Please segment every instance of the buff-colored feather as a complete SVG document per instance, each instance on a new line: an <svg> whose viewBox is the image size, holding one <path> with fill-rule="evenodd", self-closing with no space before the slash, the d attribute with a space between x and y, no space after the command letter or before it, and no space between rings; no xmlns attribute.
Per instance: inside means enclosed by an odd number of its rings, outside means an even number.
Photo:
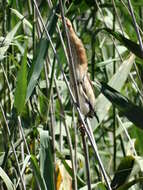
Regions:
<svg viewBox="0 0 143 190"><path fill-rule="evenodd" d="M75 32L69 19L66 18L66 23L68 30L70 41L71 48L72 52L73 59L75 70L78 87L79 100L79 104L82 114L84 114L86 116L91 117L96 116L94 111L95 103L95 97L91 81L90 80L88 72L88 63L86 53L84 46L82 42L78 37ZM71 74L70 75L70 81L72 88L73 93L75 96L75 90L73 80Z"/></svg>

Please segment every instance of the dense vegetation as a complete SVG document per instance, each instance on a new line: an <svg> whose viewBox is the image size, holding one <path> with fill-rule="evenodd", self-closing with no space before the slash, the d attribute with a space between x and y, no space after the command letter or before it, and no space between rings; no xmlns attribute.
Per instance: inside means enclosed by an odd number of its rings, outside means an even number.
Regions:
<svg viewBox="0 0 143 190"><path fill-rule="evenodd" d="M109 189L128 190L126 189L138 190L143 189L143 142L143 61L143 47L142 43L143 31L143 0L120 0L66 0L68 1L48 0L26 0L0 0L0 7L0 123L0 190L8 189L12 190L17 189L40 189L44 190L65 189L78 189L82 190L89 189L102 190ZM88 58L88 69L94 88L96 99L96 105L95 109L99 120L98 122L96 118L88 119L88 125L85 123L77 104L73 99L69 83L69 68L67 56L67 48L68 42L65 33L62 20L59 20L57 14L64 15L70 19L77 34L83 42ZM82 124L86 129L92 128L93 133L84 136L83 131L79 130L77 125L80 116Z"/></svg>

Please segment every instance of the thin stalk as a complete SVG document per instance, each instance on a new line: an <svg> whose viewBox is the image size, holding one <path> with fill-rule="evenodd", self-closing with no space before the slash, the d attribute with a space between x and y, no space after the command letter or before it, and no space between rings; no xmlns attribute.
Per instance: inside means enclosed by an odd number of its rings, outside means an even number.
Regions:
<svg viewBox="0 0 143 190"><path fill-rule="evenodd" d="M32 36L33 44L32 42L33 46L33 57L35 57L34 52L37 52L35 51L36 49L36 34L35 36L36 32L35 34L36 27L35 22L36 18L35 11L35 7L33 3L31 3L30 4L30 0L28 0L28 1L30 12L31 14L31 7L32 7L32 11L33 23L32 32ZM32 4L32 6L30 5Z"/></svg>
<svg viewBox="0 0 143 190"><path fill-rule="evenodd" d="M116 136L116 109L117 108L113 107L113 154L114 152L113 157L113 171L116 171L116 153L117 149ZM113 6L113 31L115 31L115 27L116 19L115 10ZM117 73L116 72L116 61L113 61L113 74ZM115 46L113 43L113 59L115 59Z"/></svg>
<svg viewBox="0 0 143 190"><path fill-rule="evenodd" d="M24 142L22 140L20 147L21 148L21 161L22 161L22 163L24 163ZM20 127L18 122L18 128L19 128L19 136L20 136L20 138L22 138L22 135L20 130ZM26 187L26 185L25 185L25 177L24 177L24 174L21 173L23 179L24 185ZM17 184L19 184L17 183ZM19 180L20 181L20 180ZM18 186L18 185L17 186Z"/></svg>
<svg viewBox="0 0 143 190"><path fill-rule="evenodd" d="M137 75L140 82L141 82L142 86L141 90L140 90L142 93L143 89L143 84L141 76L138 68L135 62L133 63L135 64L133 64Z"/></svg>
<svg viewBox="0 0 143 190"><path fill-rule="evenodd" d="M128 5L131 16L133 21L134 27L136 32L140 47L142 55L143 55L143 45L141 36L139 30L136 20L133 9L132 5L130 0L128 0Z"/></svg>
<svg viewBox="0 0 143 190"><path fill-rule="evenodd" d="M6 85L7 85L9 93L9 94L13 94L10 92L12 92L9 81L8 82L8 78L4 67L2 63L1 65L2 69L5 80L4 80Z"/></svg>
<svg viewBox="0 0 143 190"><path fill-rule="evenodd" d="M91 56L91 76L93 81L94 81L95 75L95 54L96 56L95 49L95 44L96 40L95 42L95 36L94 32L92 32L91 43L91 47L92 51ZM95 12L94 10L93 15L92 26L94 26L95 20Z"/></svg>
<svg viewBox="0 0 143 190"><path fill-rule="evenodd" d="M54 177L55 184L54 182L55 186L55 190L56 188L56 159L55 148L56 150L55 145L55 126L56 126L54 118L55 118L54 106L53 105L54 101L53 103L53 97L51 92L51 98L50 113L51 127L52 144L52 148L53 160L54 170L54 175L53 173Z"/></svg>
<svg viewBox="0 0 143 190"><path fill-rule="evenodd" d="M2 14L3 12L2 18L3 16L2 25L2 35L5 36L6 36L7 29L6 24L7 26L7 16L6 1L4 0L2 2L3 7L2 8ZM7 97L6 90L6 81L4 80L5 76L3 72L3 77L4 85L3 83L4 91L4 97L3 95L4 103L4 110L6 113L6 104L7 106L6 99L6 95ZM4 68L6 71L6 64L4 64L4 62L0 65L4 65L5 68ZM4 60L6 63L7 58L5 58ZM5 131L4 132L5 134Z"/></svg>
<svg viewBox="0 0 143 190"><path fill-rule="evenodd" d="M74 137L75 141L74 146L74 155L75 159L74 157L75 163L75 169L77 172L77 142L78 144L77 139L78 141L77 136L77 128L75 118L75 110L73 106L72 117L73 123L74 133Z"/></svg>
<svg viewBox="0 0 143 190"><path fill-rule="evenodd" d="M54 78L55 69L56 61L54 60L52 65L52 69L49 83L48 93L48 97L47 98L49 102L48 102L47 115L49 112L51 101L51 97L53 84Z"/></svg>
<svg viewBox="0 0 143 190"><path fill-rule="evenodd" d="M34 13L32 9L33 9L32 5L31 0L28 0L28 11L31 16L33 12ZM33 18L34 18L34 17L33 16Z"/></svg>
<svg viewBox="0 0 143 190"><path fill-rule="evenodd" d="M11 18L11 14L10 7L11 6L7 5L6 16L7 18L6 17L7 21L6 26L7 27L7 31L10 31L11 27L11 19L7 19L9 18ZM6 62L4 67L6 68L7 77L10 81L10 70L11 62L9 57L7 55L6 57ZM11 103L11 93L8 93L8 101L7 112L10 113ZM12 47L10 47L10 52L12 52Z"/></svg>
<svg viewBox="0 0 143 190"><path fill-rule="evenodd" d="M132 74L130 73L129 75L134 85L140 96L139 96L142 103L143 103L143 95L141 91L138 86L138 85L135 80Z"/></svg>
<svg viewBox="0 0 143 190"><path fill-rule="evenodd" d="M87 180L88 190L91 190L91 183L90 172L89 157L88 150L87 146L85 133L81 131L81 134L83 147L85 159L86 170Z"/></svg>
<svg viewBox="0 0 143 190"><path fill-rule="evenodd" d="M92 52L91 59L91 76L93 81L94 81L95 75L95 37L94 33L92 34L91 43Z"/></svg>
<svg viewBox="0 0 143 190"><path fill-rule="evenodd" d="M23 140L25 144L28 155L30 155L30 152L27 141L26 140L25 136L21 122L21 120L20 116L18 116L18 120L19 128L21 132Z"/></svg>
<svg viewBox="0 0 143 190"><path fill-rule="evenodd" d="M113 107L113 153L114 151L113 158L113 171L116 171L116 153L117 149L116 136L116 109L117 108Z"/></svg>
<svg viewBox="0 0 143 190"><path fill-rule="evenodd" d="M23 138L21 138L17 140L14 144L15 149L19 147L23 141ZM30 128L30 132L29 130L25 135L25 139L26 138L33 132L33 128L31 130ZM8 157L9 156L13 153L11 148L8 153Z"/></svg>
<svg viewBox="0 0 143 190"><path fill-rule="evenodd" d="M101 55L101 61L106 61L104 59L104 55L102 45L104 44L100 45L100 48L99 48ZM104 73L105 81L108 82L108 76L106 67L103 68ZM98 38L99 43L98 41L99 44L101 39L99 38Z"/></svg>
<svg viewBox="0 0 143 190"><path fill-rule="evenodd" d="M121 146L121 147L123 154L124 158L126 155L126 153L123 140L121 135L120 134L119 138Z"/></svg>
<svg viewBox="0 0 143 190"><path fill-rule="evenodd" d="M87 125L85 124L83 120L82 121L82 122L85 128L86 133L90 142L94 152L100 168L101 170L101 172L105 180L108 190L112 190L110 184L110 182L109 182L107 174L104 167L101 159L99 153L96 142L94 136L94 135L91 127L88 123L87 121ZM80 117L82 117L80 114L81 114L80 111L79 113Z"/></svg>
<svg viewBox="0 0 143 190"><path fill-rule="evenodd" d="M122 33L122 35L124 35L124 31L122 26L120 18L118 14L117 9L115 2L115 0L112 0L113 5L115 13L116 13L116 17L120 28Z"/></svg>
<svg viewBox="0 0 143 190"><path fill-rule="evenodd" d="M24 143L27 151L28 155L30 155L30 151L25 137L25 135L22 127L21 120L20 116L18 116L18 127L19 127L19 130L21 134L21 137L22 137ZM17 183L16 187L18 186L18 183ZM19 182L19 180L18 181ZM20 172L21 173L21 172ZM22 174L21 174L22 175Z"/></svg>
<svg viewBox="0 0 143 190"><path fill-rule="evenodd" d="M141 31L143 29L143 25L142 18L143 20L142 10L142 6L139 7L139 13L140 21L140 25Z"/></svg>
<svg viewBox="0 0 143 190"><path fill-rule="evenodd" d="M127 137L129 141L134 155L137 156L137 152L136 151L133 143L129 134L127 130L124 126L119 116L117 114L117 118L119 122L124 130Z"/></svg>
<svg viewBox="0 0 143 190"><path fill-rule="evenodd" d="M131 14L129 8L128 8L123 0L120 0L121 2L124 6L128 12L131 17ZM138 28L140 31L143 36L143 32L140 26L136 23ZM141 20L141 19L140 18L140 20Z"/></svg>
<svg viewBox="0 0 143 190"><path fill-rule="evenodd" d="M62 127L62 121L60 119L60 140L59 147L61 153L63 150L63 140ZM61 116L61 113L60 114Z"/></svg>

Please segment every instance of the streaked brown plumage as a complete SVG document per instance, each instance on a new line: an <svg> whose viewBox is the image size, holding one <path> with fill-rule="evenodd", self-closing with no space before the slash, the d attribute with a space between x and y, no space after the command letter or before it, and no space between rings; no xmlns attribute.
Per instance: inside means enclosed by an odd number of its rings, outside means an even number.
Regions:
<svg viewBox="0 0 143 190"><path fill-rule="evenodd" d="M96 116L97 120L98 119L94 110L95 104L95 97L91 81L90 80L88 72L88 63L85 49L82 42L78 37L75 32L69 19L66 18L66 23L68 30L70 41L71 48L72 52L73 59L75 70L77 82L78 86L79 102L80 109L83 115L90 117ZM70 75L70 82L72 89L74 96L75 94L75 90L72 76Z"/></svg>

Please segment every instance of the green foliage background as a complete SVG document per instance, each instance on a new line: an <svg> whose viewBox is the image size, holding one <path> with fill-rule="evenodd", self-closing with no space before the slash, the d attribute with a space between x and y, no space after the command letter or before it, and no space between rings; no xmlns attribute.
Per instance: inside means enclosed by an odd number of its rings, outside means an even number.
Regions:
<svg viewBox="0 0 143 190"><path fill-rule="evenodd" d="M69 69L66 57L66 42L62 22L59 21L56 13L60 14L61 11L58 0L47 1L41 0L37 1L23 0L19 1L13 0L0 0L0 37L0 189L49 189L47 190L59 189L57 184L61 183L58 178L57 168L63 165L72 184L72 189L87 189L87 181L83 147L80 132L77 127L77 113L72 101L69 90L65 81L65 77L69 78ZM76 0L63 1L64 13L72 22L75 30L77 34L82 40L86 50L88 59L88 69L95 88L96 104L96 112L99 118L100 123L93 119L89 120L103 165L108 175L112 189L127 189L138 190L143 188L143 165L142 167L143 157L142 139L143 131L143 57L142 44L138 43L139 36L142 40L143 34L143 0L124 1L112 0L84 0L76 1ZM91 145L87 139L89 158L91 182L92 189L108 189L102 175L99 165ZM134 24L129 7L130 2L135 16L135 23ZM140 36L136 31L136 23ZM75 167L76 174L72 171ZM37 12L37 7L41 15Z"/></svg>

